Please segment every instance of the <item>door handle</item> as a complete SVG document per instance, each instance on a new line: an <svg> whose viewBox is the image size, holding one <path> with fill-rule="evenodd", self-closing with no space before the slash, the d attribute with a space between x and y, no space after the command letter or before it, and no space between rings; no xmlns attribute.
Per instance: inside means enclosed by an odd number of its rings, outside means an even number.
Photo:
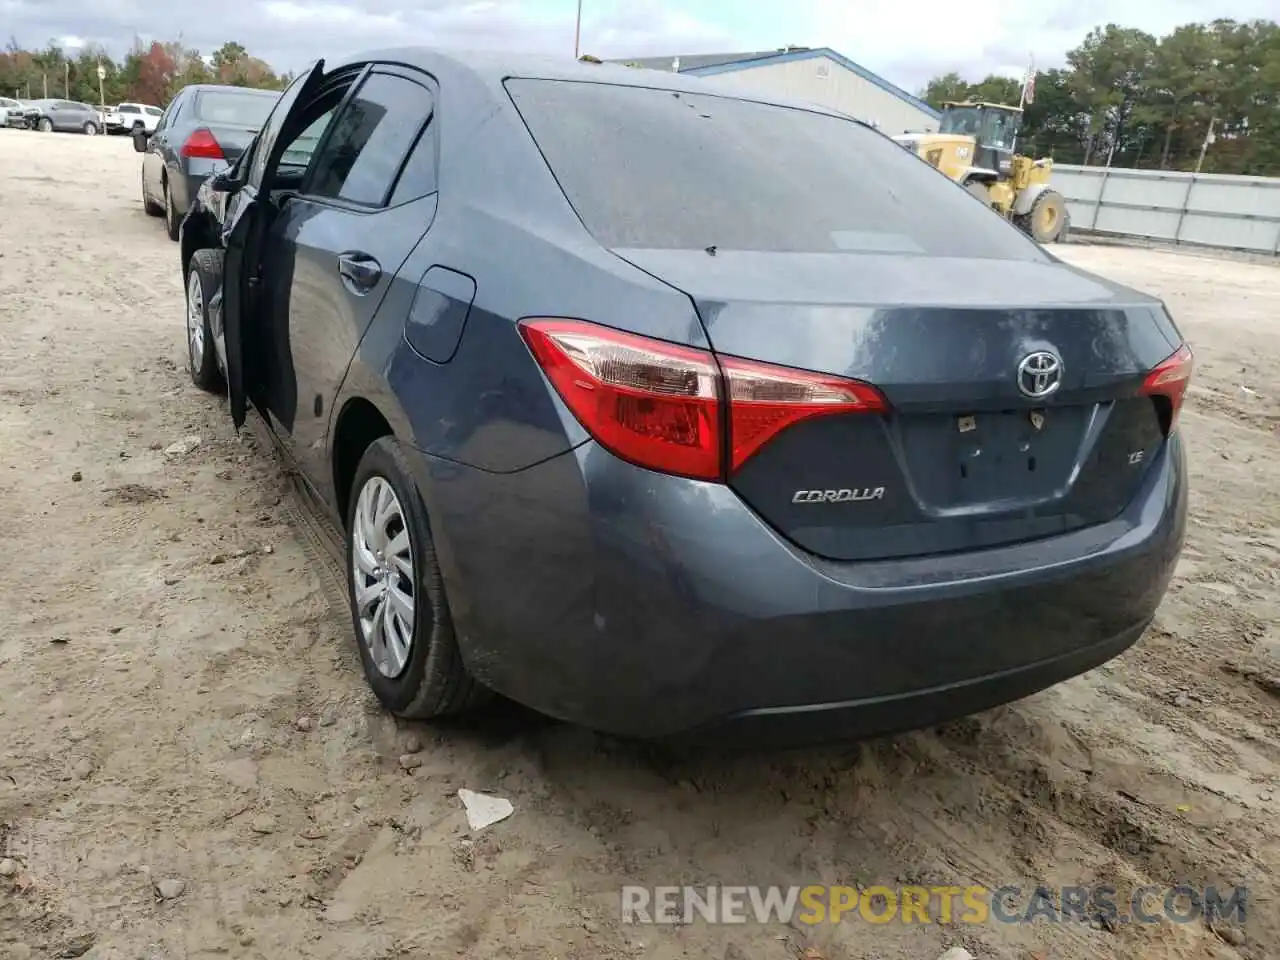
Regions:
<svg viewBox="0 0 1280 960"><path fill-rule="evenodd" d="M376 285L381 275L381 268L377 261L369 255L359 252L347 252L338 256L338 268L345 285L358 295L364 295Z"/></svg>

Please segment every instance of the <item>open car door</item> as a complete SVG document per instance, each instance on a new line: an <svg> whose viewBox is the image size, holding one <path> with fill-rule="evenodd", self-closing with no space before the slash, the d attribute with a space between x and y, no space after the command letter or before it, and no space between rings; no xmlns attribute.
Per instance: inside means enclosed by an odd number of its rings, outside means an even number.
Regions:
<svg viewBox="0 0 1280 960"><path fill-rule="evenodd" d="M261 279L263 238L276 211L270 191L284 150L299 134L303 107L310 101L324 79L324 60L319 60L296 79L284 92L253 143L238 166L236 181L228 185L233 194L228 200L221 239L224 247L223 320L227 359L227 379L232 418L237 429L244 424L250 399L259 405L257 389L262 382L264 352L254 337Z"/></svg>

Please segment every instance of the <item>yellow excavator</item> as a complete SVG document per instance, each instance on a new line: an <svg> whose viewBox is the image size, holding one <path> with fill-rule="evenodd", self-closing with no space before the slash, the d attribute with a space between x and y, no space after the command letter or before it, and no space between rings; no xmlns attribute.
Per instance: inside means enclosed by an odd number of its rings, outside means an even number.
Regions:
<svg viewBox="0 0 1280 960"><path fill-rule="evenodd" d="M1064 197L1050 186L1052 159L1033 159L1016 152L1016 141L1023 114L1021 108L982 102L949 102L944 105L938 133L908 133L893 139L918 155L1003 215L1041 244L1063 239L1069 224Z"/></svg>

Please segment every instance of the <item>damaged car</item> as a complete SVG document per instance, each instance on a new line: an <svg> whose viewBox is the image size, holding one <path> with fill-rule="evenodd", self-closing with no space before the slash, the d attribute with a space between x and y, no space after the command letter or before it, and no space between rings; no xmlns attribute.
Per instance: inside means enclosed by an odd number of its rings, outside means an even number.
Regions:
<svg viewBox="0 0 1280 960"><path fill-rule="evenodd" d="M177 240L181 223L205 179L233 163L262 126L280 93L274 91L213 84L191 84L182 89L150 126L138 124L130 128L135 151L141 155L141 195L146 214L163 218L169 239Z"/></svg>
<svg viewBox="0 0 1280 960"><path fill-rule="evenodd" d="M870 126L823 109L709 88L693 77L600 64L399 48L315 65L291 84L234 165L206 180L180 230L191 377L202 388L227 393L235 425L257 410L344 541L351 620L368 684L390 712L419 719L459 711L497 692L547 714L625 736L825 739L920 727L1023 697L1104 663L1138 641L1166 591L1186 532L1187 472L1178 418L1193 366L1190 350L1159 300L1066 265Z"/></svg>

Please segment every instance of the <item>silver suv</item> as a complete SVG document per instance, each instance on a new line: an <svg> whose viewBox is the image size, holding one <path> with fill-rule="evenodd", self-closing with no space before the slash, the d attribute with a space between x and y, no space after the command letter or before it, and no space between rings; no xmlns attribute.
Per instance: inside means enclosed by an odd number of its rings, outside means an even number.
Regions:
<svg viewBox="0 0 1280 960"><path fill-rule="evenodd" d="M66 100L50 99L31 101L26 110L27 127L45 132L55 131L70 132L81 132L88 135L95 135L102 130L102 121L97 109L87 104Z"/></svg>

